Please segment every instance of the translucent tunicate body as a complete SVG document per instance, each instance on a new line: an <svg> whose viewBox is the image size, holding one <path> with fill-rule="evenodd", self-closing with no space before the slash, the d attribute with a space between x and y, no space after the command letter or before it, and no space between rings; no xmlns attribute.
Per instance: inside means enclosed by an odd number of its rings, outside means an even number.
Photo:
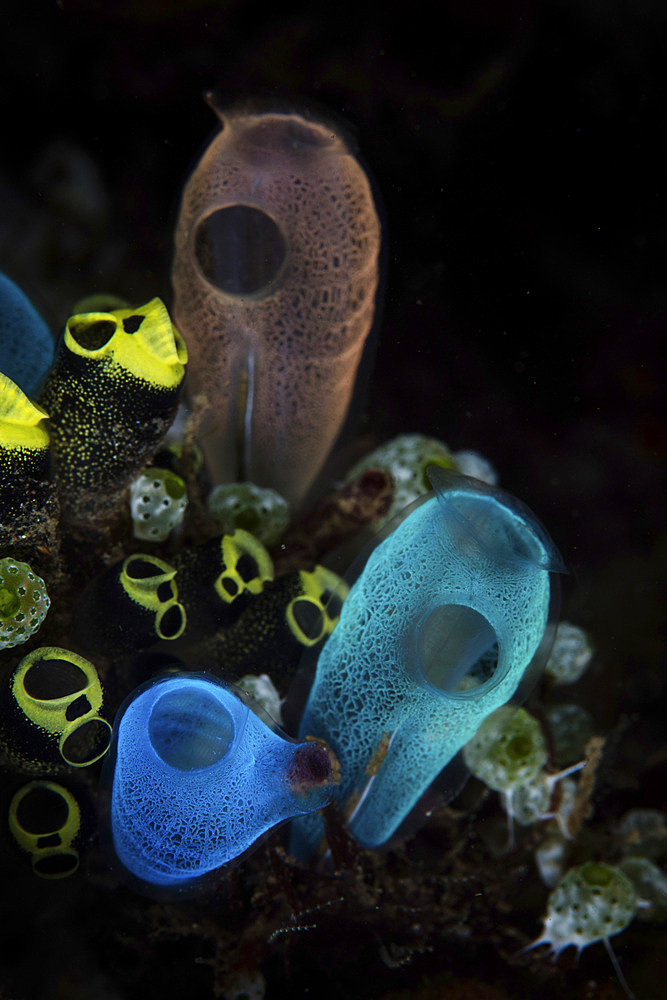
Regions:
<svg viewBox="0 0 667 1000"><path fill-rule="evenodd" d="M375 546L343 606L340 621L319 655L314 681L299 730L325 738L339 758L343 777L335 795L342 804L353 836L364 846L375 847L387 841L409 815L424 792L492 711L514 697L545 636L552 596L551 571L563 565L544 529L524 506L503 492L441 470L429 471L439 494L412 508L396 529ZM316 847L321 833L315 822L298 821L292 845L297 854L305 857Z"/></svg>
<svg viewBox="0 0 667 1000"><path fill-rule="evenodd" d="M188 673L167 675L138 689L121 710L115 723L113 755L103 778L110 790L109 821L113 848L119 861L134 877L149 886L184 886L246 853L270 829L292 816L321 808L329 799L329 787L336 779L335 763L326 747L315 741L297 744L270 727L235 694L209 675Z"/></svg>
<svg viewBox="0 0 667 1000"><path fill-rule="evenodd" d="M215 483L247 480L274 488L291 503L299 502L321 468L341 428L349 406L364 343L373 322L381 233L368 178L344 139L329 125L295 113L224 111L214 107L222 125L185 186L176 233L173 276L175 320L189 347L189 393L205 392L210 405L200 437Z"/></svg>

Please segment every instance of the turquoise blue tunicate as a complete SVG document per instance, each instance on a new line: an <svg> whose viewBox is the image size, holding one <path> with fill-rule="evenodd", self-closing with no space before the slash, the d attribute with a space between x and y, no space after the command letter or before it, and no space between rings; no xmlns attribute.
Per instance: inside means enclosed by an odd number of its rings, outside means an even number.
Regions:
<svg viewBox="0 0 667 1000"><path fill-rule="evenodd" d="M330 798L329 786L338 779L334 759L320 742L295 743L270 727L237 696L210 675L174 672L139 688L120 712L114 726L115 748L102 780L110 792L109 821L113 850L124 868L148 886L183 887L244 854L270 829L293 816L322 808Z"/></svg>
<svg viewBox="0 0 667 1000"><path fill-rule="evenodd" d="M412 507L396 528L377 543L346 599L339 623L319 654L314 681L300 726L300 735L312 734L325 739L339 758L343 777L335 792L354 838L369 849L379 846L392 837L436 777L453 759L492 711L515 697L546 633L552 595L550 571L564 569L559 554L543 528L527 508L503 491L443 470L430 469L429 473L438 493ZM291 850L306 858L319 843L322 825L316 819L296 822Z"/></svg>
<svg viewBox="0 0 667 1000"><path fill-rule="evenodd" d="M54 341L47 325L30 301L16 284L0 271L0 370L12 380L28 396L35 395L53 362L54 350Z"/></svg>

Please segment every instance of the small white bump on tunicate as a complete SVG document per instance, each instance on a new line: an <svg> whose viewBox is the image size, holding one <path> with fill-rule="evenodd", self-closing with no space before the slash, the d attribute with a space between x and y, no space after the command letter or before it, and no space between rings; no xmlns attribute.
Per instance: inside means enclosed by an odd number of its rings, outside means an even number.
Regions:
<svg viewBox="0 0 667 1000"><path fill-rule="evenodd" d="M472 450L461 450L463 451L454 452L452 456L461 474L480 480L492 486L498 485L498 475L496 470L492 464L483 456L477 452Z"/></svg>
<svg viewBox="0 0 667 1000"><path fill-rule="evenodd" d="M278 724L282 725L281 711L282 701L278 692L268 674L253 675L249 674L242 677L234 686L247 693L256 704L261 708Z"/></svg>

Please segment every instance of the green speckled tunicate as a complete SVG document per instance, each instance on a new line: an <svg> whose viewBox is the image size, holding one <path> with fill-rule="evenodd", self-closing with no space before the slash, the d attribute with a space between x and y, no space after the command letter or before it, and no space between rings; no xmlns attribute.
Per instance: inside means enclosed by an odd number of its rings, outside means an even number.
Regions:
<svg viewBox="0 0 667 1000"><path fill-rule="evenodd" d="M8 557L0 559L0 649L11 648L24 642L39 629L49 609L50 600L43 580L33 572L29 564Z"/></svg>
<svg viewBox="0 0 667 1000"><path fill-rule="evenodd" d="M524 709L511 706L505 706L498 709L484 721L473 738L464 748L464 760L469 769L490 788L497 791L506 792L532 781L544 765L547 757L545 740L539 722Z"/></svg>
<svg viewBox="0 0 667 1000"><path fill-rule="evenodd" d="M208 498L208 509L220 523L221 529L226 533L231 533L237 528L241 528L251 533L267 546L271 546L277 543L289 524L289 504L274 489L258 487L251 482L228 484L214 488Z"/></svg>

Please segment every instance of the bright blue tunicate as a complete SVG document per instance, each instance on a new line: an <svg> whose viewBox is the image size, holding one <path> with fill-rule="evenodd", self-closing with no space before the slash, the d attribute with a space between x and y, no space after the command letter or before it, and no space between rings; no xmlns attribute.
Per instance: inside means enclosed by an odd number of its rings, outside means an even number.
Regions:
<svg viewBox="0 0 667 1000"><path fill-rule="evenodd" d="M28 396L34 396L53 363L54 341L46 324L32 304L17 285L0 271L0 371L11 379Z"/></svg>
<svg viewBox="0 0 667 1000"><path fill-rule="evenodd" d="M335 792L354 838L365 847L377 847L392 837L432 782L472 736L489 713L517 696L517 690L546 633L552 593L550 571L563 569L561 558L543 528L526 507L504 492L471 479L431 468L429 474L438 494L414 505L392 533L380 538L346 600L338 624L319 655L315 678L300 726L300 735L313 734L325 739L340 760L342 779ZM297 856L307 858L318 845L323 829L318 817L295 822L291 848Z"/></svg>
<svg viewBox="0 0 667 1000"><path fill-rule="evenodd" d="M329 751L317 742L297 743L270 728L235 694L207 674L171 674L138 689L114 722L115 758L111 780L110 824L113 847L118 860L137 878L151 886L182 887L247 852L267 831L288 818L323 807L330 798L328 788L334 779Z"/></svg>

